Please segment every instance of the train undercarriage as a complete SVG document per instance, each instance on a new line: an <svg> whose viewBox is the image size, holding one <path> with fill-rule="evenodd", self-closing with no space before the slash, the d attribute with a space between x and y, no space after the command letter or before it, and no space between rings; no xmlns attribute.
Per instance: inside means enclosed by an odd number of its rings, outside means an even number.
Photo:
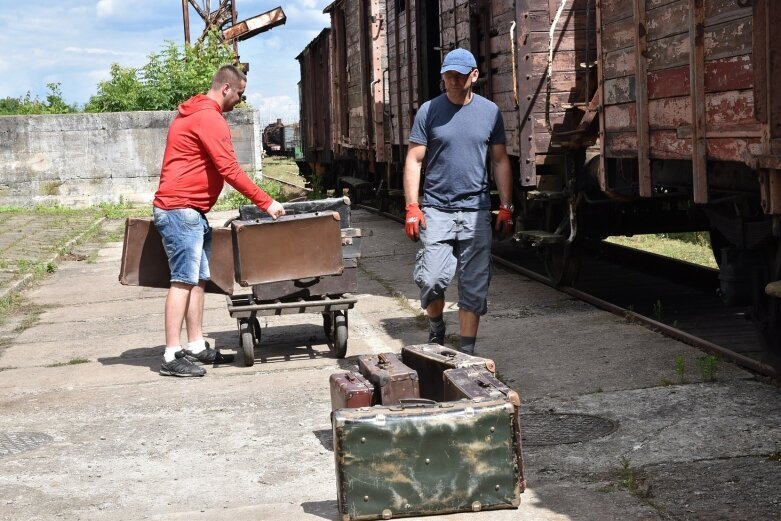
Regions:
<svg viewBox="0 0 781 521"><path fill-rule="evenodd" d="M715 260L719 268L720 288L715 288L725 305L751 308L751 317L765 345L768 361L781 368L781 298L781 249L781 217L766 215L757 182L757 172L739 163L714 163L709 170L710 195L708 204L695 204L692 197L691 166L688 161L656 161L652 163L655 181L653 197L647 198L637 197L637 176L631 161L607 160L610 190L602 190L596 180L597 157L578 167L570 167L555 175L561 175L560 190L550 191L515 189L517 213L515 238L520 242L538 248L551 282L557 285L575 285L580 269L581 257L593 244L611 236L692 232L707 232Z"/></svg>

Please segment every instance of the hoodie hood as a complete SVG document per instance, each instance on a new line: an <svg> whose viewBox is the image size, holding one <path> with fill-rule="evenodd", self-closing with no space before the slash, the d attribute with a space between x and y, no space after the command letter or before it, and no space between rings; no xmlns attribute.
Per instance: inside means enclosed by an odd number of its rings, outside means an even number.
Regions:
<svg viewBox="0 0 781 521"><path fill-rule="evenodd" d="M220 111L219 105L213 100L202 94L197 94L197 95L180 104L178 107L178 114L184 117L188 116L203 110L216 110Z"/></svg>

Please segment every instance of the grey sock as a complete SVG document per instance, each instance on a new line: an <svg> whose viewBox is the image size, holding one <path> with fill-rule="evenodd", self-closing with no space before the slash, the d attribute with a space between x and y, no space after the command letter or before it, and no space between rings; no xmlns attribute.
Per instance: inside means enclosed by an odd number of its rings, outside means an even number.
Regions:
<svg viewBox="0 0 781 521"><path fill-rule="evenodd" d="M429 325L430 331L437 333L442 332L445 328L445 323L443 319L443 315L440 315L436 317L429 317Z"/></svg>
<svg viewBox="0 0 781 521"><path fill-rule="evenodd" d="M475 349L476 337L470 337L460 336L460 346L459 350L464 353L469 354L473 354Z"/></svg>

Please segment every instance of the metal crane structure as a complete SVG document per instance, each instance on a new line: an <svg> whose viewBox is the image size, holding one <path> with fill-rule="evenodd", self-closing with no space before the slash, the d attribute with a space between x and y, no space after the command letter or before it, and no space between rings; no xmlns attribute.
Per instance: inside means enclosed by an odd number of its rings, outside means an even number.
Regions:
<svg viewBox="0 0 781 521"><path fill-rule="evenodd" d="M237 21L236 0L219 0L219 6L212 12L211 5L211 0L182 0L184 31L184 39L186 44L190 44L189 6L193 8L204 22L204 27L197 41L202 41L210 30L217 29L223 40L227 43L231 43L234 50L235 62L239 64L238 42L248 39L256 35L271 29L286 22L286 17L282 9L278 7L266 12L241 21ZM249 68L249 64L240 64L246 73Z"/></svg>

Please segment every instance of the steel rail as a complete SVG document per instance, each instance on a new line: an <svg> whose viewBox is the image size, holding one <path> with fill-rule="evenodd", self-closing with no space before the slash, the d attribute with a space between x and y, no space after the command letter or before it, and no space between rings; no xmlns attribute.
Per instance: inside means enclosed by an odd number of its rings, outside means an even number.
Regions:
<svg viewBox="0 0 781 521"><path fill-rule="evenodd" d="M584 292L568 286L554 286L547 278L533 271L493 255L494 262L534 280L545 284L596 307L610 312L618 316L630 318L635 322L649 327L667 336L727 359L747 369L771 378L778 378L778 374L775 368L724 347L716 344L645 316L626 309Z"/></svg>

